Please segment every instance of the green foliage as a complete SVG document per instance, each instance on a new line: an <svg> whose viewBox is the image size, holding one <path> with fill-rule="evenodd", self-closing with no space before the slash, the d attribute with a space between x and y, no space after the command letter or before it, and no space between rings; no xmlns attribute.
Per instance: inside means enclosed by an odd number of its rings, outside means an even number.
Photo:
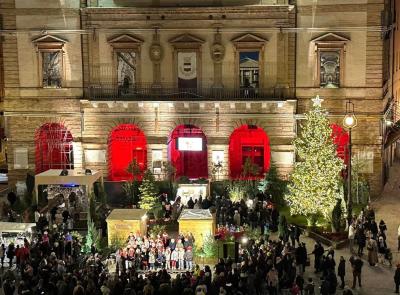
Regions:
<svg viewBox="0 0 400 295"><path fill-rule="evenodd" d="M288 238L289 234L288 230L288 226L286 218L284 215L280 215L279 217L278 230L279 238L286 240Z"/></svg>
<svg viewBox="0 0 400 295"><path fill-rule="evenodd" d="M132 175L132 179L130 181L126 181L122 186L122 188L129 199L129 201L133 204L137 205L139 200L138 199L137 189L138 185L139 179L142 173L139 165L136 159L133 159L131 163L128 166L126 170L128 173Z"/></svg>
<svg viewBox="0 0 400 295"><path fill-rule="evenodd" d="M367 164L362 160L355 156L352 159L352 192L353 202L358 204L362 204L366 205L370 200L370 189L368 181L364 174L362 172ZM345 180L345 190L347 191L348 182Z"/></svg>
<svg viewBox="0 0 400 295"><path fill-rule="evenodd" d="M333 208L332 215L332 227L333 231L337 232L340 231L341 224L342 218L342 200L338 198L335 207Z"/></svg>
<svg viewBox="0 0 400 295"><path fill-rule="evenodd" d="M146 170L143 179L141 186L139 187L140 195L140 208L148 210L152 210L156 208L158 201L158 188L157 188L154 175L152 174L150 170Z"/></svg>
<svg viewBox="0 0 400 295"><path fill-rule="evenodd" d="M251 240L256 240L260 239L261 235L261 230L257 227L254 229L253 230L250 226L246 226L244 229L244 236Z"/></svg>
<svg viewBox="0 0 400 295"><path fill-rule="evenodd" d="M155 225L150 229L149 234L149 236L153 238L155 238L159 235L161 235L165 232L166 228L166 225Z"/></svg>
<svg viewBox="0 0 400 295"><path fill-rule="evenodd" d="M174 181L175 181L176 168L174 167L170 161L164 161L162 164L162 171L164 175L164 179L167 181L168 185L168 194L170 197L176 195L177 187Z"/></svg>
<svg viewBox="0 0 400 295"><path fill-rule="evenodd" d="M260 171L260 167L252 162L251 159L252 158L247 157L244 164L242 168L242 176L245 178L254 177L259 175Z"/></svg>
<svg viewBox="0 0 400 295"><path fill-rule="evenodd" d="M276 166L272 164L269 170L266 174L264 179L259 182L258 189L259 191L269 195L272 197L273 202L279 205L283 205L284 201L283 197L287 192L287 187L288 183L286 180L282 180L279 176Z"/></svg>
<svg viewBox="0 0 400 295"><path fill-rule="evenodd" d="M83 242L83 237L80 233L76 231L72 231L71 234L74 240L76 239L77 240L81 243Z"/></svg>
<svg viewBox="0 0 400 295"><path fill-rule="evenodd" d="M95 195L92 191L89 196L89 219L96 223L98 218L97 219L96 208L96 204Z"/></svg>
<svg viewBox="0 0 400 295"><path fill-rule="evenodd" d="M99 235L97 230L93 221L89 219L88 222L88 230L87 234L85 238L85 243L82 250L83 250L83 252L88 254L89 253L91 252L91 246L94 245L97 247L98 247L99 239Z"/></svg>
<svg viewBox="0 0 400 295"><path fill-rule="evenodd" d="M120 238L116 235L114 235L111 239L109 247L111 250L113 252L126 246L126 242L122 239Z"/></svg>
<svg viewBox="0 0 400 295"><path fill-rule="evenodd" d="M332 210L336 203L341 183L340 177L340 173L344 167L343 161L337 157L336 151L336 147L331 136L332 132L329 121L324 110L317 103L312 108L305 116L305 125L301 125L302 129L301 136L295 139L293 144L300 161L295 164L288 188L288 193L284 196L291 210L291 214L299 214L307 216L316 215L322 215L325 219L330 219Z"/></svg>
<svg viewBox="0 0 400 295"><path fill-rule="evenodd" d="M213 258L217 257L218 251L218 244L217 242L212 235L206 235L206 236L203 240L203 249L204 257L207 258Z"/></svg>
<svg viewBox="0 0 400 295"><path fill-rule="evenodd" d="M245 187L243 184L244 181L232 181L227 185L227 189L228 195L232 202L240 202L242 199L245 200L247 199L246 185Z"/></svg>

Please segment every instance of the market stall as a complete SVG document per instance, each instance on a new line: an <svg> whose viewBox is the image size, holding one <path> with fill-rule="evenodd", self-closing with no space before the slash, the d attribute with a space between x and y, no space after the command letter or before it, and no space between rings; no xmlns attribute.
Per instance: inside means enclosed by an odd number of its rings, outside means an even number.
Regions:
<svg viewBox="0 0 400 295"><path fill-rule="evenodd" d="M108 232L108 245L111 245L115 240L124 241L127 239L130 233L138 234L144 236L147 232L147 210L141 209L114 209L109 215L106 219Z"/></svg>
<svg viewBox="0 0 400 295"><path fill-rule="evenodd" d="M0 243L6 246L11 243L22 246L24 245L24 241L25 237L29 242L31 240L31 236L33 231L36 224L34 223L28 223L6 222L0 222Z"/></svg>
<svg viewBox="0 0 400 295"><path fill-rule="evenodd" d="M198 200L201 196L203 200L207 197L209 189L209 185L207 183L203 184L178 184L178 187L176 196L181 198L181 203L185 206L191 197L193 201L194 201Z"/></svg>
<svg viewBox="0 0 400 295"><path fill-rule="evenodd" d="M83 194L88 194L93 190L93 186L96 181L103 183L103 176L101 171L87 171L79 169L67 170L54 169L50 169L46 171L39 174L35 175L35 183L36 199L37 203L39 194L38 189L39 185L50 185L54 190L54 186L67 187L82 187Z"/></svg>
<svg viewBox="0 0 400 295"><path fill-rule="evenodd" d="M184 235L190 233L194 236L196 246L201 247L203 246L203 239L209 235L213 236L215 231L215 218L208 209L184 209L180 215L178 219L179 227L179 233Z"/></svg>

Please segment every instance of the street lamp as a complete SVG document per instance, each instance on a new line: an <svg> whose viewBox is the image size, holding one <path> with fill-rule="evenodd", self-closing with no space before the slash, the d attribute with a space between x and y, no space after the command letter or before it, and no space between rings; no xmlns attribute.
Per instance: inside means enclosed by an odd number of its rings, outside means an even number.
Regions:
<svg viewBox="0 0 400 295"><path fill-rule="evenodd" d="M346 129L348 129L349 137L348 149L349 157L348 169L347 178L348 184L347 195L348 193L347 202L347 207L348 213L347 218L349 227L352 219L352 206L351 185L352 153L352 139L351 134L352 128L354 128L357 124L357 119L354 113L354 104L349 100L346 104L346 112L345 116L343 120L343 124Z"/></svg>

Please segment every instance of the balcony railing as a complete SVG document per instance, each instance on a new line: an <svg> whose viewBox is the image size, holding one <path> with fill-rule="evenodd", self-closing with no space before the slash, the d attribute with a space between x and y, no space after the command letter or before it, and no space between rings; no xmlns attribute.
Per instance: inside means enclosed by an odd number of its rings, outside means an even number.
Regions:
<svg viewBox="0 0 400 295"><path fill-rule="evenodd" d="M293 99L295 96L294 88L279 88L275 87L269 88L236 88L214 87L210 86L206 87L188 88L178 88L167 84L157 85L143 84L126 87L122 85L99 84L90 86L85 95L87 99L94 101L136 101L140 100L145 101L172 101L195 100L218 100L222 101L239 100L257 100L261 101L266 100L275 101Z"/></svg>

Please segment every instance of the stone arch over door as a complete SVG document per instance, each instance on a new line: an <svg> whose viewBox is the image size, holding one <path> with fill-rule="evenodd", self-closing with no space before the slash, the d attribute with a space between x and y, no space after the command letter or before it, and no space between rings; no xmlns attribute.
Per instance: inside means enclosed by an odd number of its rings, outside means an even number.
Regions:
<svg viewBox="0 0 400 295"><path fill-rule="evenodd" d="M130 164L135 158L140 168L141 174L138 179L141 179L143 173L147 168L147 141L143 131L133 124L120 124L111 130L108 140L108 157L109 179L113 181L124 181L133 179L133 174L128 173L127 169Z"/></svg>
<svg viewBox="0 0 400 295"><path fill-rule="evenodd" d="M270 143L267 135L263 128L253 125L245 124L235 129L232 133L229 140L229 172L231 179L245 178L249 176L243 175L243 166L247 158L250 158L251 162L259 166L260 170L257 177L262 177L268 170L270 166Z"/></svg>
<svg viewBox="0 0 400 295"><path fill-rule="evenodd" d="M193 179L204 178L208 178L208 166L207 143L207 139L203 131L197 126L188 124L184 124L176 127L171 133L168 139L168 159L176 169L175 177L178 178L184 176Z"/></svg>
<svg viewBox="0 0 400 295"><path fill-rule="evenodd" d="M73 138L71 132L61 123L45 123L35 131L35 173L37 174L50 169L74 169L73 144Z"/></svg>

